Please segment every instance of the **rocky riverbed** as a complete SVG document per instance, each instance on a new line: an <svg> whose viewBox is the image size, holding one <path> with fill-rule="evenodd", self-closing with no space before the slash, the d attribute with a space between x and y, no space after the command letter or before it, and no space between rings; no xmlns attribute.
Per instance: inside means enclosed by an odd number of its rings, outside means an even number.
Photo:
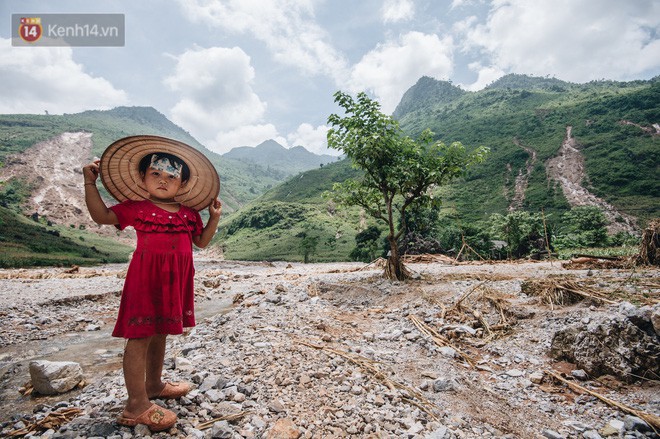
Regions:
<svg viewBox="0 0 660 439"><path fill-rule="evenodd" d="M657 437L653 429L660 413L659 355L660 307L660 272L656 269L565 269L559 262L482 264L410 263L416 279L405 283L382 280L380 268L358 263L317 264L245 263L199 258L197 264L197 327L186 336L169 337L165 373L169 379L193 382L194 390L179 401L159 401L179 414L177 426L153 437L230 438L540 438ZM0 436L26 433L27 437L75 438L94 437L126 438L149 434L145 427L123 428L114 423L126 397L121 370L122 341L109 337L119 300L125 265L75 269L0 270ZM74 361L81 364L85 379L77 389L50 397L30 393L28 363L33 360Z"/></svg>

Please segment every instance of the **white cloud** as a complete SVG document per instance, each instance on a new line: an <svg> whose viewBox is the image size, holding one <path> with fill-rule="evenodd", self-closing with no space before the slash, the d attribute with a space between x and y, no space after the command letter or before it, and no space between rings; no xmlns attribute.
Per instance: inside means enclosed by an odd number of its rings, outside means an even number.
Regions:
<svg viewBox="0 0 660 439"><path fill-rule="evenodd" d="M660 31L660 3L650 0L623 2L616 0L561 0L534 2L523 0L494 0L486 23L476 26L467 32L467 47L478 50L490 57L490 63L482 61L484 65L492 64L491 68L508 72L538 75L552 75L564 80L580 82L603 78L625 80L633 79L660 67L660 41L657 36Z"/></svg>
<svg viewBox="0 0 660 439"><path fill-rule="evenodd" d="M211 149L218 151L236 146L243 146L257 133L268 131L270 135L276 135L276 131L272 125L259 125L267 106L253 90L254 70L250 63L250 58L239 48L201 48L197 47L175 57L177 62L174 73L165 79L164 83L180 95L180 99L171 111L172 120L190 131ZM236 139L234 134L239 127L245 127L246 140Z"/></svg>
<svg viewBox="0 0 660 439"><path fill-rule="evenodd" d="M313 2L309 0L235 0L231 1L213 0L180 0L179 2L186 16L193 22L199 22L234 33L248 33L266 45L278 62L298 68L307 73L327 75L338 80L346 70L346 62L342 55L328 42L329 36L314 20Z"/></svg>
<svg viewBox="0 0 660 439"><path fill-rule="evenodd" d="M0 82L2 86L2 100L0 100L0 113L42 113L46 111L53 113L73 113L93 109L107 109L126 104L128 100L125 91L116 89L107 79L92 76L84 71L83 66L73 61L71 47L11 47L11 39L0 39Z"/></svg>
<svg viewBox="0 0 660 439"><path fill-rule="evenodd" d="M483 4L485 0L452 0L452 2L450 6L450 9L455 9L465 7L473 6Z"/></svg>
<svg viewBox="0 0 660 439"><path fill-rule="evenodd" d="M295 132L288 135L287 138L290 145L295 146L301 145L310 151L319 154L324 154L339 155L339 151L328 149L327 146L327 132L329 128L324 125L322 125L315 128L310 124L304 123L299 126Z"/></svg>
<svg viewBox="0 0 660 439"><path fill-rule="evenodd" d="M477 72L478 76L477 80L473 83L468 85L462 83L460 86L465 89L471 91L476 91L480 90L501 77L505 75L505 72L498 68L493 66L483 66L479 63L472 63L468 66L470 70Z"/></svg>
<svg viewBox="0 0 660 439"><path fill-rule="evenodd" d="M452 71L453 67L453 42L450 36L441 38L436 35L426 34L418 32L410 32L400 37L398 41L391 41L378 46L373 50L365 55L352 69L350 82L348 86L351 92L371 91L379 102L384 113L392 113L399 102L404 92L413 85L423 76L430 76L439 79L447 79Z"/></svg>
<svg viewBox="0 0 660 439"><path fill-rule="evenodd" d="M415 9L414 2L411 0L386 0L383 5L382 12L382 18L384 23L393 23L410 20L414 17Z"/></svg>

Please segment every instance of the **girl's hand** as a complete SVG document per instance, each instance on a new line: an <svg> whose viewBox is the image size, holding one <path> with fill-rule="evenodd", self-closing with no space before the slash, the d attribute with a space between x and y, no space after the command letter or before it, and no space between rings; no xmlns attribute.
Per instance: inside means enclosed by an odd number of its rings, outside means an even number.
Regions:
<svg viewBox="0 0 660 439"><path fill-rule="evenodd" d="M222 204L219 199L216 199L209 206L209 214L211 218L220 218L222 211Z"/></svg>
<svg viewBox="0 0 660 439"><path fill-rule="evenodd" d="M101 160L97 160L83 167L82 169L85 183L90 183L95 184L100 171L99 165Z"/></svg>

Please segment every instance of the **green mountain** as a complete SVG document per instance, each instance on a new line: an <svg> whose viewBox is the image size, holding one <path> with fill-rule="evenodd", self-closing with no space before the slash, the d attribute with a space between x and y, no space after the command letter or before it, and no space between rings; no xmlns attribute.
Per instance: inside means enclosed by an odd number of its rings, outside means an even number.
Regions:
<svg viewBox="0 0 660 439"><path fill-rule="evenodd" d="M462 227L483 223L493 213L505 214L512 210L542 211L550 223L558 224L562 214L578 203L593 203L609 213L613 230L629 231L641 228L651 218L660 216L660 125L660 78L630 82L596 81L585 84L575 84L552 78L540 78L523 75L506 75L479 92L467 92L447 82L424 77L407 91L393 114L407 133L413 137L428 127L445 143L461 141L468 149L486 145L492 151L484 163L471 169L465 177L438 191L444 202L441 212L447 220ZM320 195L332 188L332 183L355 173L345 160L295 177L266 193L237 214L222 223L222 240L227 258L301 260L305 238L318 236L315 260L345 259L354 245L354 235L372 222L354 210L342 211Z"/></svg>
<svg viewBox="0 0 660 439"><path fill-rule="evenodd" d="M289 157L287 167L269 166L222 156L207 149L188 133L170 121L162 114L150 107L119 107L108 111L87 111L76 114L52 115L0 115L0 206L5 207L1 220L0 242L9 249L13 249L0 266L45 263L49 260L67 263L96 262L123 257L111 251L112 241L108 239L98 241L98 236L86 232L85 228L93 227L84 212L83 191L77 186L81 182L80 167L95 156L100 157L105 148L115 140L127 136L141 134L153 134L180 140L202 151L217 168L221 179L220 195L227 214L236 210L286 179L293 165L302 170L320 166L316 162L308 164L314 155L299 147ZM48 163L62 158L39 153L29 148L41 142L59 142L63 133L86 133L83 137L88 138L91 134L91 151L77 141L70 145L71 150L63 153L72 163L64 167ZM25 243L33 241L39 227L51 238L57 238L75 230L74 245L50 246L54 251L52 257L34 256L32 247L25 247ZM53 193L63 191L68 193L58 204L59 208L72 211L56 219L52 216L43 218L32 210L53 201ZM57 183L50 182L52 175L34 175L23 159L29 150L29 159L44 164L45 169L55 169L61 174ZM30 222L32 233L22 226L25 214L35 219ZM27 203L36 194L39 201ZM128 254L129 247L124 247L123 258ZM54 186L51 190L44 186L49 183ZM112 199L100 188L106 199ZM99 251L89 250L96 245Z"/></svg>
<svg viewBox="0 0 660 439"><path fill-rule="evenodd" d="M467 92L457 99L433 101L414 99L403 109L399 108L395 111L403 129L414 136L427 127L435 132L437 138L447 142L459 141L468 146L484 145L491 149L491 155L484 164L471 170L466 179L446 189L446 199L462 219L477 221L494 212L505 212L511 204L516 177L522 173L528 177L521 208L534 211L559 212L568 208L568 203L559 183L549 176L548 163L559 154L569 126L577 149L584 158L584 177L581 183L586 190L610 204L621 212L644 221L660 215L660 181L657 177L660 160L660 139L657 125L660 120L660 80L624 82L600 81L583 84L573 84L555 79L529 77L524 75L507 75L479 92ZM428 89L446 90L447 83L424 78L405 94L414 96L418 86Z"/></svg>
<svg viewBox="0 0 660 439"><path fill-rule="evenodd" d="M282 175L286 177L336 161L338 158L328 155L318 155L310 152L302 146L298 146L288 149L273 140L268 140L254 147L237 147L222 155L222 157L239 161L252 165L257 165L269 170L280 171Z"/></svg>
<svg viewBox="0 0 660 439"><path fill-rule="evenodd" d="M92 132L92 155L100 157L105 148L116 139L132 135L145 134L159 135L182 141L202 151L216 167L221 177L221 197L229 211L235 210L267 189L284 180L282 173L228 158L224 158L203 146L187 132L170 121L162 114L150 107L120 107L106 111L87 111L76 114L54 115L0 115L0 166L4 163L8 155L22 152L37 143L54 137L64 132Z"/></svg>

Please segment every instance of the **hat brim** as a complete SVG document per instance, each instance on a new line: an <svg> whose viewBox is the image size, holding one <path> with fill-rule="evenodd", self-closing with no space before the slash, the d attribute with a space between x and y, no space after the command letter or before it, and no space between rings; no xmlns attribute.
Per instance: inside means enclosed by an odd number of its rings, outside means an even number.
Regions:
<svg viewBox="0 0 660 439"><path fill-rule="evenodd" d="M143 182L139 170L139 163L145 156L159 152L169 153L178 157L186 163L190 171L190 177L177 193L174 200L198 211L207 207L218 197L220 189L220 182L218 174L212 163L199 151L182 142L167 138L149 135L140 135L122 138L112 143L104 152L100 161L100 175L102 183L106 189L119 202L130 200L140 201L148 198L149 194Z"/></svg>

